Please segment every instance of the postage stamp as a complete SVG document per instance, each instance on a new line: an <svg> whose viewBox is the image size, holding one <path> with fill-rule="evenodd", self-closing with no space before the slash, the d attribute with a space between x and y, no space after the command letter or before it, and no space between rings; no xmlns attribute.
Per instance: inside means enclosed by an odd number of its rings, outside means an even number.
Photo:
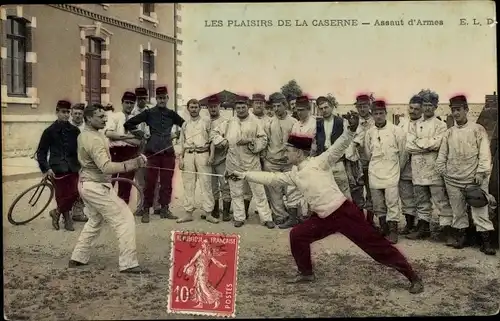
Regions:
<svg viewBox="0 0 500 321"><path fill-rule="evenodd" d="M239 235L229 235L217 233L210 233L186 231L172 231L171 241L172 245L170 259L171 263L168 302L168 313L175 313L227 317L235 317L235 305L237 286L237 276L239 241Z"/></svg>

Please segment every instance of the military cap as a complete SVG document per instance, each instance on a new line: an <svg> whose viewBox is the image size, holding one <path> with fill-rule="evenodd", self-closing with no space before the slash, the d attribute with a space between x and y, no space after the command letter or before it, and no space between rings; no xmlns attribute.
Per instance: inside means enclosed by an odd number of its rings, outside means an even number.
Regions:
<svg viewBox="0 0 500 321"><path fill-rule="evenodd" d="M72 103L67 100L59 100L57 103L56 108L59 109L71 109Z"/></svg>
<svg viewBox="0 0 500 321"><path fill-rule="evenodd" d="M264 101L265 103L265 100L266 102L265 95L257 93L258 94L253 94L252 97L252 101Z"/></svg>
<svg viewBox="0 0 500 321"><path fill-rule="evenodd" d="M156 88L156 95L159 96L164 95L168 95L168 90L166 86L160 86Z"/></svg>
<svg viewBox="0 0 500 321"><path fill-rule="evenodd" d="M138 97L147 97L148 95L148 90L146 88L142 87L139 87L135 89L135 95Z"/></svg>
<svg viewBox="0 0 500 321"><path fill-rule="evenodd" d="M450 104L449 105L450 107L454 105L463 105L467 106L467 100L465 96L463 95L457 95L449 99Z"/></svg>
<svg viewBox="0 0 500 321"><path fill-rule="evenodd" d="M216 105L220 104L220 101L218 97L216 96L218 95L213 95L208 98L207 103L209 105Z"/></svg>
<svg viewBox="0 0 500 321"><path fill-rule="evenodd" d="M136 94L132 92L128 91L127 91L123 94L122 99L122 101L126 101L125 100L129 101L133 101L135 102L137 98Z"/></svg>
<svg viewBox="0 0 500 321"><path fill-rule="evenodd" d="M386 102L382 100L375 100L372 104L371 110L386 110Z"/></svg>
<svg viewBox="0 0 500 321"><path fill-rule="evenodd" d="M354 103L355 105L360 104L370 103L370 96L366 94L361 94L356 97L356 102Z"/></svg>
<svg viewBox="0 0 500 321"><path fill-rule="evenodd" d="M296 101L296 105L299 106L310 106L310 100L308 96L303 95L298 97L297 97Z"/></svg>
<svg viewBox="0 0 500 321"><path fill-rule="evenodd" d="M235 100L234 102L237 103L242 103L247 104L249 99L247 96L238 96Z"/></svg>
<svg viewBox="0 0 500 321"><path fill-rule="evenodd" d="M275 92L269 96L269 100L270 104L277 103L285 102L286 101L286 97L281 93L279 92Z"/></svg>

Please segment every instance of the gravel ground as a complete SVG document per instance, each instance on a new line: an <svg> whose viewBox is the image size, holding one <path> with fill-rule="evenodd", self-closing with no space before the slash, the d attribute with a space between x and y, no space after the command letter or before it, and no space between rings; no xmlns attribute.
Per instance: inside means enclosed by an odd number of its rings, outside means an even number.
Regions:
<svg viewBox="0 0 500 321"><path fill-rule="evenodd" d="M171 318L178 319L202 318L184 315L167 315L167 306L170 240L170 230L201 230L226 233L238 232L241 236L237 291L236 314L238 318L271 317L332 317L489 315L498 313L500 293L499 273L500 263L498 256L489 257L472 248L455 250L431 241L409 241L404 239L397 245L410 259L416 270L420 272L425 282L425 292L417 295L408 294L408 282L397 273L371 260L367 255L341 235L331 236L313 245L313 257L317 279L313 285L284 285L284 279L295 271L288 244L288 231L270 230L259 225L254 214L248 224L238 230L228 223L213 225L199 221L180 225L168 220L160 220L156 215L148 226L137 221L137 245L141 263L154 272L146 276L125 276L117 273L117 241L107 225L98 240L89 267L71 270L65 268L83 224L76 223L76 232L53 231L47 213L25 226L13 226L8 223L6 213L14 197L38 179L4 183L4 296L6 317L16 320L147 319ZM182 184L177 180L173 213L182 214Z"/></svg>

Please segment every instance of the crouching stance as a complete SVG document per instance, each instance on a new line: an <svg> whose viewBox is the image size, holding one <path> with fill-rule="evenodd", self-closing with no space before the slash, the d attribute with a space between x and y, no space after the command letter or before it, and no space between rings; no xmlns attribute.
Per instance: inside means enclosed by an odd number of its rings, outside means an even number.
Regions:
<svg viewBox="0 0 500 321"><path fill-rule="evenodd" d="M145 165L147 161L146 157L142 155L123 162L112 162L106 138L99 130L105 128L106 118L105 112L100 105L87 106L84 112L86 126L84 132L78 136L78 156L81 166L78 190L83 201L88 219L81 233L70 260L69 267L74 267L88 264L92 245L100 233L104 220L108 222L118 238L119 248L119 267L121 273L145 273L149 271L139 267L136 250L135 223L133 214L126 203L117 195L111 184L111 175L134 170Z"/></svg>
<svg viewBox="0 0 500 321"><path fill-rule="evenodd" d="M409 291L413 293L419 293L423 291L423 284L420 278L412 268L404 256L368 222L365 220L364 213L341 192L332 173L331 166L337 162L344 153L355 135L359 120L357 114L347 114L349 124L348 129L327 151L316 157L307 158L313 140L312 137L291 135L288 140L288 158L291 163L298 166L293 168L291 172L281 173L253 172L233 172L233 177L267 185L294 185L301 191L314 213L311 218L293 228L290 233L290 240L291 250L299 270L299 274L291 283L314 281L312 265L310 244L337 232L343 234L378 262L397 270L410 280L411 284Z"/></svg>

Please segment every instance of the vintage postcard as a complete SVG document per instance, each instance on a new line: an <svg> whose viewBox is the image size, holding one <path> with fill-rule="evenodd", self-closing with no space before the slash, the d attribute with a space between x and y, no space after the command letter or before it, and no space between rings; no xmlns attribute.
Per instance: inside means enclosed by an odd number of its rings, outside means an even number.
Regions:
<svg viewBox="0 0 500 321"><path fill-rule="evenodd" d="M7 4L0 6L0 35L4 265L5 317L14 320L138 319L201 318L292 318L489 315L498 313L500 294L498 260L499 243L497 30L496 1L372 1L237 3L101 3Z"/></svg>
<svg viewBox="0 0 500 321"><path fill-rule="evenodd" d="M169 281L170 287L168 298L168 309L170 313L178 313L225 317L236 317L237 271L238 267L239 235L228 235L217 233L212 233L181 231L172 231L170 279Z"/></svg>

